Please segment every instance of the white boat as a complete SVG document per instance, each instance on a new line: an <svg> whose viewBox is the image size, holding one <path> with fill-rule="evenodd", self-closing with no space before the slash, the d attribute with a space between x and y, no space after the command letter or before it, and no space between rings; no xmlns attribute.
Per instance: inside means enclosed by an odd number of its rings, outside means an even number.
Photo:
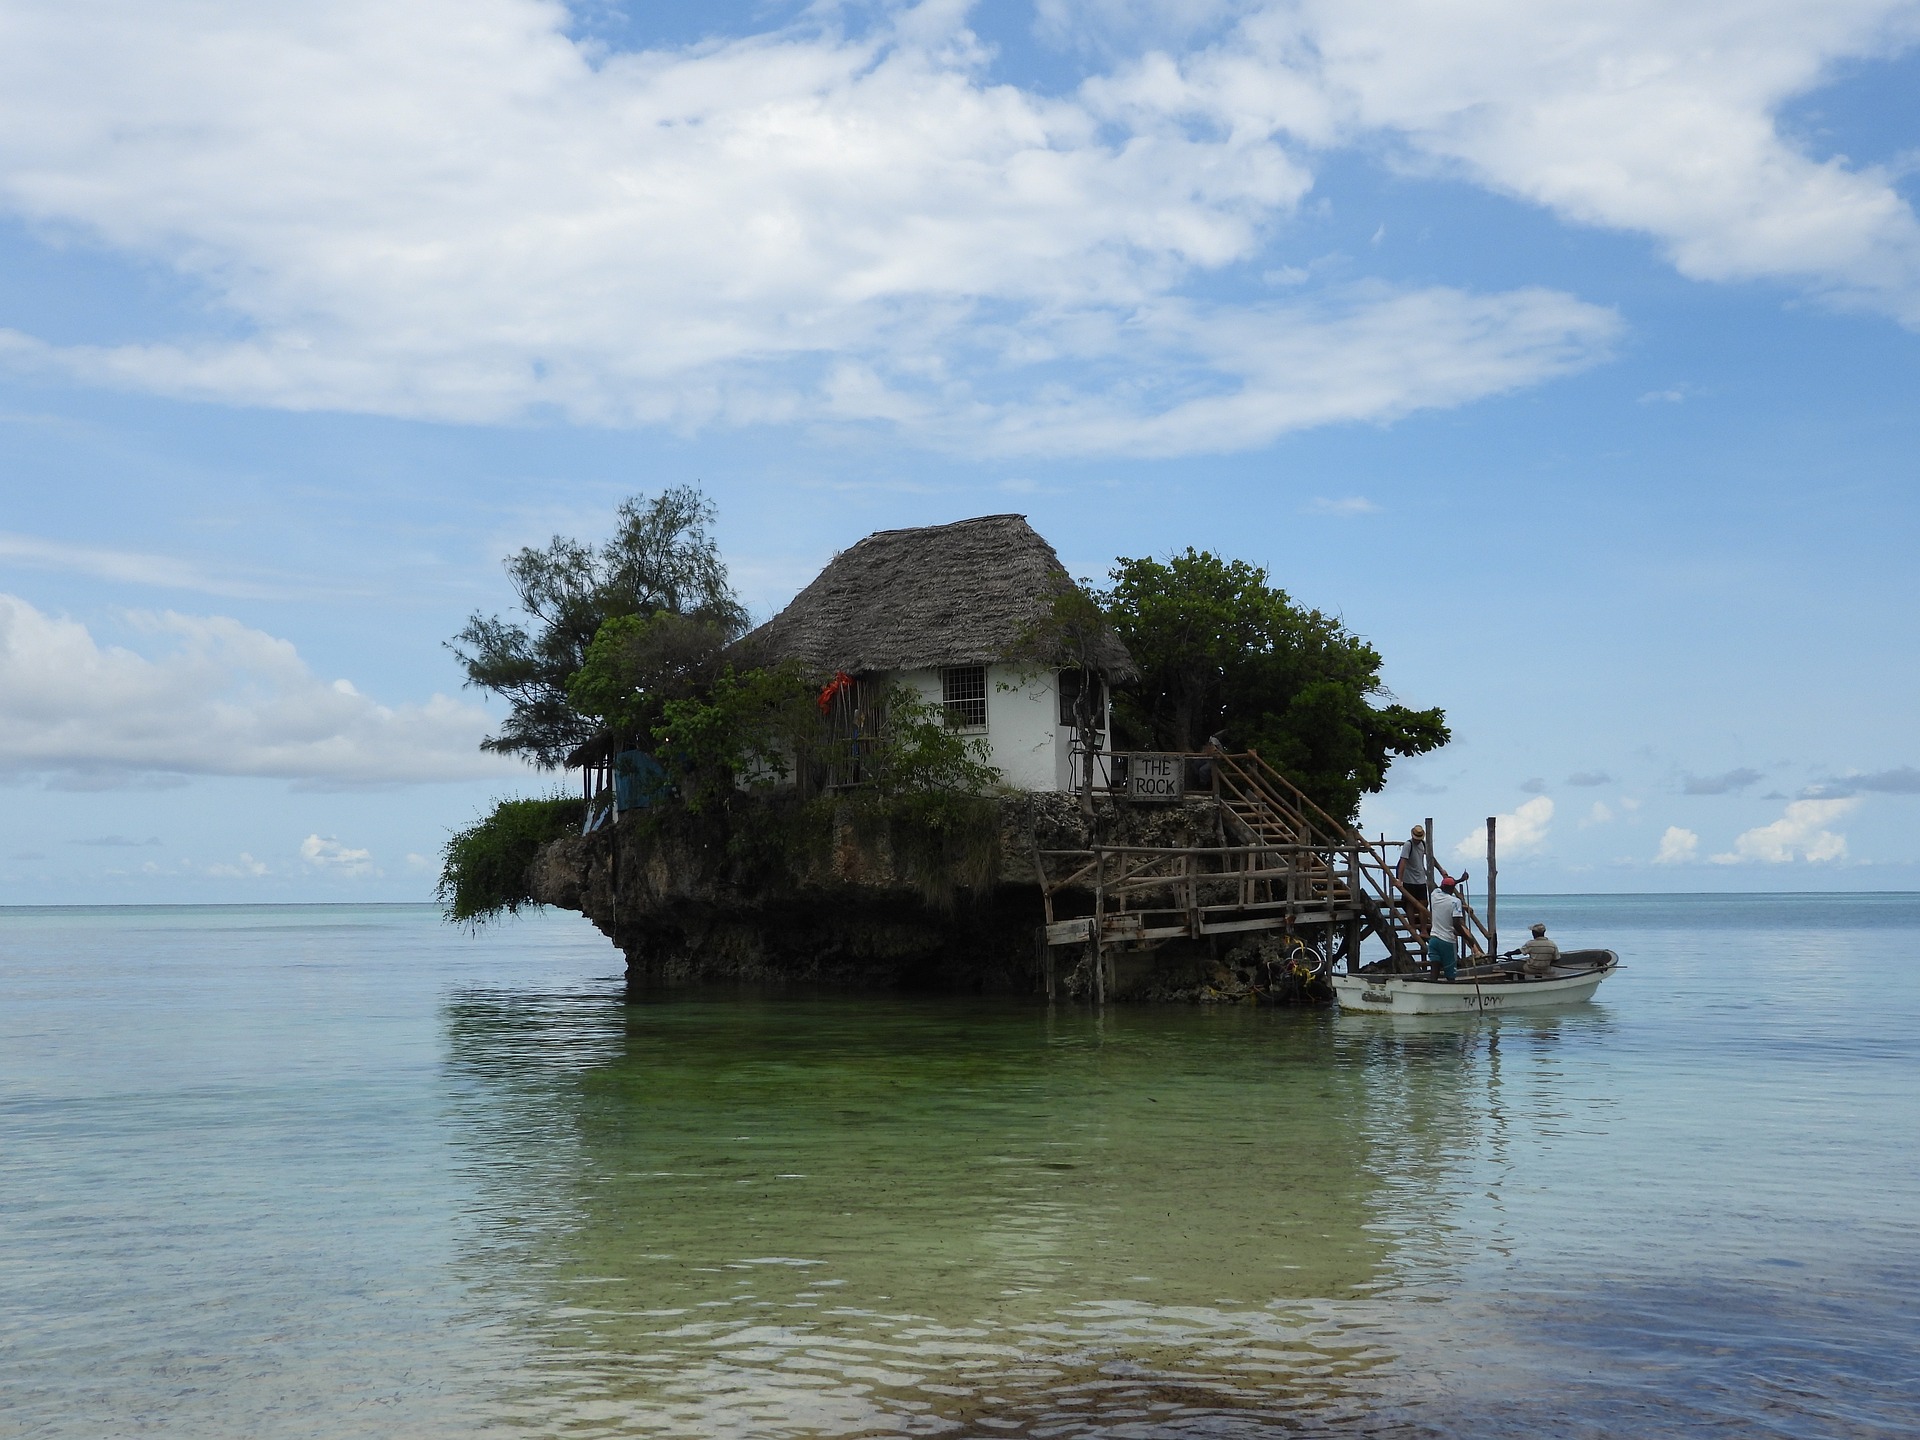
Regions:
<svg viewBox="0 0 1920 1440"><path fill-rule="evenodd" d="M1610 950L1566 951L1544 976L1526 976L1518 959L1460 967L1453 981L1422 974L1394 974L1377 971L1332 974L1331 978L1341 1009L1378 1013L1429 1014L1531 1010L1585 1001L1592 997L1599 984L1619 968L1618 956Z"/></svg>

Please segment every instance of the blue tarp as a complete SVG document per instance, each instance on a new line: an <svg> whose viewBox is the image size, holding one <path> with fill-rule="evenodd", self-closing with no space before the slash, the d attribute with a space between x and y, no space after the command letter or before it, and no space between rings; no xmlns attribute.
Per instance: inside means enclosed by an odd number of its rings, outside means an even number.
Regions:
<svg viewBox="0 0 1920 1440"><path fill-rule="evenodd" d="M616 756L614 768L615 802L618 812L646 808L666 790L667 781L664 769L649 753L629 749Z"/></svg>

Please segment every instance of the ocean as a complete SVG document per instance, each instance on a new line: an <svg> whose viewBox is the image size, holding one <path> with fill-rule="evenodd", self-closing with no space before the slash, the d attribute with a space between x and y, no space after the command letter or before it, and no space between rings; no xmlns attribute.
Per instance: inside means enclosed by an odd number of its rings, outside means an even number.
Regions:
<svg viewBox="0 0 1920 1440"><path fill-rule="evenodd" d="M1412 1018L1250 1008L1079 1007L984 999L685 989L625 1004L619 956L577 916L545 914L470 936L423 906L0 909L0 1435L46 1437L806 1436L1908 1436L1920 1422L1920 896L1771 896L1502 897L1508 926L1543 918L1562 944L1614 947L1626 963L1593 1003L1536 1015Z"/></svg>

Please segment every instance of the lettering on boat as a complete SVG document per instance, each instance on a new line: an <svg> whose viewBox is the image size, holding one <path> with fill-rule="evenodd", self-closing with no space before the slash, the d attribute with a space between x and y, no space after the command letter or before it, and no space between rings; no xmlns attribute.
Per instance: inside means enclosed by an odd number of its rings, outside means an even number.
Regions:
<svg viewBox="0 0 1920 1440"><path fill-rule="evenodd" d="M1393 997L1391 992L1368 989L1363 991L1362 1000L1368 1003L1392 1003Z"/></svg>

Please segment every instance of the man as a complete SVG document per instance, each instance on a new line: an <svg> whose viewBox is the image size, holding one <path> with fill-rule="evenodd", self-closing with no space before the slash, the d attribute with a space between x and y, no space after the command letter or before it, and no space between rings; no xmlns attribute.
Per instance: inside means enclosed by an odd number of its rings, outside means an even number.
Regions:
<svg viewBox="0 0 1920 1440"><path fill-rule="evenodd" d="M1410 839L1404 843L1396 868L1396 875L1401 889L1411 903L1416 920L1425 921L1431 885L1431 858L1423 826L1417 824L1412 827Z"/></svg>
<svg viewBox="0 0 1920 1440"><path fill-rule="evenodd" d="M1545 976L1557 961L1560 953L1557 944L1546 936L1546 926L1542 923L1536 923L1531 928L1531 939L1522 945L1521 950L1524 957L1523 972L1530 977Z"/></svg>
<svg viewBox="0 0 1920 1440"><path fill-rule="evenodd" d="M1450 876L1442 880L1439 893L1432 896L1430 904L1431 924L1427 941L1429 958L1440 970L1442 978L1450 981L1455 979L1459 951L1458 942L1465 934L1463 907L1457 893L1456 881Z"/></svg>

